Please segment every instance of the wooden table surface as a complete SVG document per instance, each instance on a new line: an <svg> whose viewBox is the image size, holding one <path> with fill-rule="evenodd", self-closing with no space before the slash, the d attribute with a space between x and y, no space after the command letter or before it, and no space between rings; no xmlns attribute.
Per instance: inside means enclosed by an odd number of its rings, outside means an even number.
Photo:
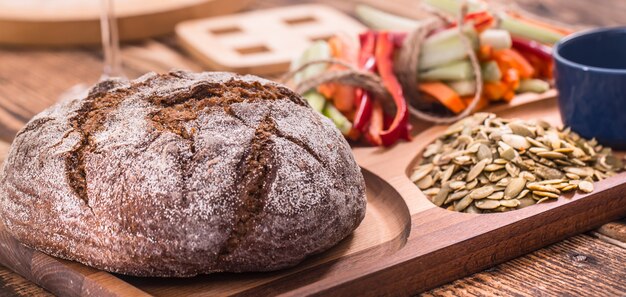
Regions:
<svg viewBox="0 0 626 297"><path fill-rule="evenodd" d="M423 294L427 296L465 296L469 295L538 296L562 295L569 296L626 296L626 219L605 225L598 230L576 236L484 271L453 282ZM79 48L56 50L0 47L0 156L5 151L16 132L34 115L55 102L56 98L68 88L78 83L97 81L101 72L101 53L99 49ZM592 7L587 0L516 0L520 6L540 15L567 23L585 26L612 26L626 23L626 1L618 0L595 1ZM124 45L122 49L126 75L134 77L148 71L166 71L172 67L199 70L203 69L180 50L172 37L158 39ZM0 265L0 296L47 296L49 293ZM396 1L374 0L348 1L316 0L350 13L355 2L365 2L404 14L412 14L416 8L414 1L406 0ZM250 9L271 7L312 1L258 0Z"/></svg>

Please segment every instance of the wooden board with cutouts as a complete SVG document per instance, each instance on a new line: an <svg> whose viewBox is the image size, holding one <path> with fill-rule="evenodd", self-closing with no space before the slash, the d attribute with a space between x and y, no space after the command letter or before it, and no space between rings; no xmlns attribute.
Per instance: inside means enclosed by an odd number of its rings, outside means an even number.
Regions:
<svg viewBox="0 0 626 297"><path fill-rule="evenodd" d="M242 13L233 15L188 21L180 24L176 27L176 33L182 46L192 55L213 70L220 70L251 74L269 74L283 72L287 70L292 59L303 52L314 40L327 39L335 34L347 34L354 37L366 28L355 20L327 6L313 5L301 5Z"/></svg>
<svg viewBox="0 0 626 297"><path fill-rule="evenodd" d="M0 44L14 45L59 46L94 44L100 43L100 26L101 0L0 0ZM185 20L220 15L239 11L254 0L161 0L157 1L147 0L113 0L113 6L118 22L120 39L124 41L141 39L171 33L177 23Z"/></svg>

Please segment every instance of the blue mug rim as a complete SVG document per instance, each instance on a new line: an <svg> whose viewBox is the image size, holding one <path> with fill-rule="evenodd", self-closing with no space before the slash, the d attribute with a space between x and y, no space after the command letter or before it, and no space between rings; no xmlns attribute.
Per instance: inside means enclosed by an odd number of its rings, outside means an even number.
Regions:
<svg viewBox="0 0 626 297"><path fill-rule="evenodd" d="M577 68L581 69L585 71L591 70L591 71L608 73L613 74L626 74L626 69L619 69L599 67L592 66L586 65L569 60L560 55L560 50L569 42L578 38L585 36L610 32L615 31L626 31L626 26L618 26L616 27L612 27L591 29L571 34L563 38L558 42L554 48L553 53L554 58L557 62L565 64L571 67Z"/></svg>

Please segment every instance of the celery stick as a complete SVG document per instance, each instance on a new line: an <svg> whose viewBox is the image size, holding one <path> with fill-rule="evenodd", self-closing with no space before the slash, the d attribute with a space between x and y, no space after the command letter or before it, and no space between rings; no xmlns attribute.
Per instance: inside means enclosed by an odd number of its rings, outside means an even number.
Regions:
<svg viewBox="0 0 626 297"><path fill-rule="evenodd" d="M483 81L490 82L497 82L501 80L502 76L502 74L496 62L494 61L489 61L481 65L482 75Z"/></svg>
<svg viewBox="0 0 626 297"><path fill-rule="evenodd" d="M319 40L315 42L308 48L303 52L301 56L293 60L289 69L293 70L311 61L318 60L327 59L331 59L331 51L329 46L327 42ZM303 71L297 73L294 77L294 82L297 83L309 78L314 77L324 72L330 66L327 64L316 64L310 66Z"/></svg>
<svg viewBox="0 0 626 297"><path fill-rule="evenodd" d="M476 91L476 82L473 80L463 80L459 81L452 81L445 83L450 87L460 96L466 96L473 95Z"/></svg>
<svg viewBox="0 0 626 297"><path fill-rule="evenodd" d="M488 45L495 49L502 49L511 48L512 44L512 40L509 32L505 30L489 29L481 33L479 37L481 45Z"/></svg>
<svg viewBox="0 0 626 297"><path fill-rule="evenodd" d="M348 135L352 127L352 123L335 107L331 104L327 104L324 109L323 112L324 115L332 120L336 127L340 130L343 135Z"/></svg>
<svg viewBox="0 0 626 297"><path fill-rule="evenodd" d="M542 93L547 91L551 88L550 87L549 83L540 79L523 79L522 81L521 79L518 89L515 91L519 93L529 92L538 93Z"/></svg>
<svg viewBox="0 0 626 297"><path fill-rule="evenodd" d="M463 60L448 64L419 73L419 79L432 81L439 80L465 80L470 79L474 77L474 73L471 64L468 60Z"/></svg>
<svg viewBox="0 0 626 297"><path fill-rule="evenodd" d="M540 42L552 45L561 39L564 35L558 33L544 28L540 26L533 24L528 23L521 21L509 16L505 13L502 13L497 16L500 18L500 28L504 29L508 31L513 35Z"/></svg>
<svg viewBox="0 0 626 297"><path fill-rule="evenodd" d="M425 0L422 2L436 9L451 15L456 16L458 15L460 8L461 0ZM486 3L475 0L471 0L467 1L468 5L468 12L482 11L486 9Z"/></svg>
<svg viewBox="0 0 626 297"><path fill-rule="evenodd" d="M425 70L466 58L468 54L463 42L460 37L457 28L450 28L427 38L424 42L421 49L419 65L419 70ZM468 39L473 49L478 49L478 39L476 31L471 24L463 26L463 32Z"/></svg>
<svg viewBox="0 0 626 297"><path fill-rule="evenodd" d="M355 13L360 20L368 26L374 29L381 30L408 31L412 30L421 24L416 20L395 15L375 8L367 5L356 5Z"/></svg>
<svg viewBox="0 0 626 297"><path fill-rule="evenodd" d="M312 90L303 94L303 96L307 101L311 107L315 110L321 114L323 110L326 103L326 100L324 96L317 92L313 90Z"/></svg>

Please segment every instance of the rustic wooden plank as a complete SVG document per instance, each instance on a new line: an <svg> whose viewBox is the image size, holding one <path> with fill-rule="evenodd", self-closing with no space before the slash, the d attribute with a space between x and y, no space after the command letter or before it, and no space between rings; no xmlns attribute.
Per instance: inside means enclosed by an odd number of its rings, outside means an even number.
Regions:
<svg viewBox="0 0 626 297"><path fill-rule="evenodd" d="M626 249L621 248L595 239L587 235L579 235L524 256L424 293L422 296L542 296L557 293L562 296L626 296L626 265Z"/></svg>
<svg viewBox="0 0 626 297"><path fill-rule="evenodd" d="M40 287L35 285L28 280L8 269L0 265L0 296L5 297L23 297L38 296L43 297L54 296Z"/></svg>

